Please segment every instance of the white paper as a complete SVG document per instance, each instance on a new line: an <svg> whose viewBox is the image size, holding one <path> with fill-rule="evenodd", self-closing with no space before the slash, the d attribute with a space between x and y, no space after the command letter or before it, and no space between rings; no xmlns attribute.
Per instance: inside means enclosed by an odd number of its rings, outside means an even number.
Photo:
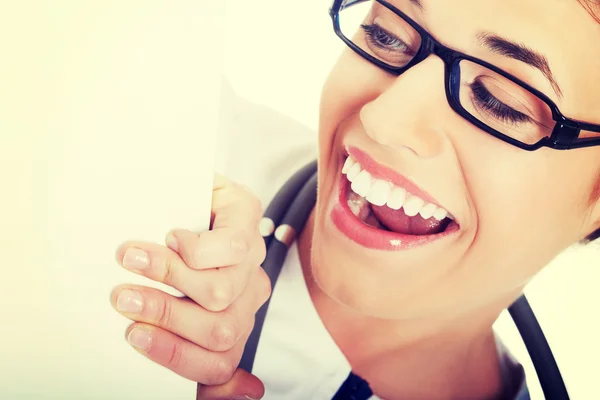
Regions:
<svg viewBox="0 0 600 400"><path fill-rule="evenodd" d="M221 48L218 35L225 5L220 1L195 0L73 1L13 2L0 6L0 49L5 58L0 67L0 129L3 179L2 222L2 301L0 353L0 399L194 399L196 385L145 359L127 344L123 335L130 322L115 312L109 303L109 293L116 284L131 282L160 286L123 270L114 259L115 250L122 241L136 239L164 243L165 234L174 227L203 230L208 228L221 77Z"/></svg>

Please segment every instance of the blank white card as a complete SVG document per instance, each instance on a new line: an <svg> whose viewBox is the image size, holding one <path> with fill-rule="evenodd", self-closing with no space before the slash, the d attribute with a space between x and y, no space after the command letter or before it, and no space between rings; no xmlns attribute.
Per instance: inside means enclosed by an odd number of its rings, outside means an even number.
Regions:
<svg viewBox="0 0 600 400"><path fill-rule="evenodd" d="M109 304L109 293L115 284L131 282L157 285L123 270L113 258L118 245L129 238L163 243L168 230L177 227L199 230L208 229L221 78L221 44L219 40L225 2L204 0L60 1L8 1L0 9L0 49L5 58L0 68L2 148L2 176L8 178L10 196L3 196L2 205L2 327L0 346L0 399L193 399L196 385L145 359L126 343L123 333L130 322L116 313Z"/></svg>

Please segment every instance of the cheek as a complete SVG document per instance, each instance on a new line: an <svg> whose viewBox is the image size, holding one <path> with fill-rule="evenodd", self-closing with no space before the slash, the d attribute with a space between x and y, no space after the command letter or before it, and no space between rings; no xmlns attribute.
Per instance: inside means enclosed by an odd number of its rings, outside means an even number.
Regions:
<svg viewBox="0 0 600 400"><path fill-rule="evenodd" d="M468 154L461 154L467 182L477 212L478 228L470 256L491 265L486 273L518 282L529 278L546 265L560 252L581 238L581 230L585 217L585 202L593 176L581 172L586 166L593 165L590 159L579 154L545 150L529 153L501 144L494 147L495 151L476 151L472 151Z"/></svg>

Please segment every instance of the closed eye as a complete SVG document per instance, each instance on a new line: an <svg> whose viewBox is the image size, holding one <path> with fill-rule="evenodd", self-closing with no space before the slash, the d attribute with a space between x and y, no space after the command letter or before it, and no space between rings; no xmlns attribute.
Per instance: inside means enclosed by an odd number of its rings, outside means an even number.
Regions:
<svg viewBox="0 0 600 400"><path fill-rule="evenodd" d="M491 114L502 122L507 122L513 124L527 123L534 122L532 118L525 114L518 111L502 102L492 95L482 82L478 79L476 79L469 85L472 91L473 97L477 107Z"/></svg>

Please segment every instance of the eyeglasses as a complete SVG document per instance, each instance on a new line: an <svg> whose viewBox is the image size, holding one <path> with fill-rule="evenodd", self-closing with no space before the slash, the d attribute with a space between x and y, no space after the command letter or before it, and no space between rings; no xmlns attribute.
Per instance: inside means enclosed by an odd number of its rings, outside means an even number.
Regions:
<svg viewBox="0 0 600 400"><path fill-rule="evenodd" d="M522 149L532 151L544 147L563 150L600 145L600 126L567 118L559 110L555 103L544 94L517 78L484 61L448 48L440 43L408 16L385 0L335 0L330 12L335 32L349 47L361 56L385 71L398 76L433 54L441 58L445 65L445 90L447 99L452 109L475 126L493 136Z"/></svg>

